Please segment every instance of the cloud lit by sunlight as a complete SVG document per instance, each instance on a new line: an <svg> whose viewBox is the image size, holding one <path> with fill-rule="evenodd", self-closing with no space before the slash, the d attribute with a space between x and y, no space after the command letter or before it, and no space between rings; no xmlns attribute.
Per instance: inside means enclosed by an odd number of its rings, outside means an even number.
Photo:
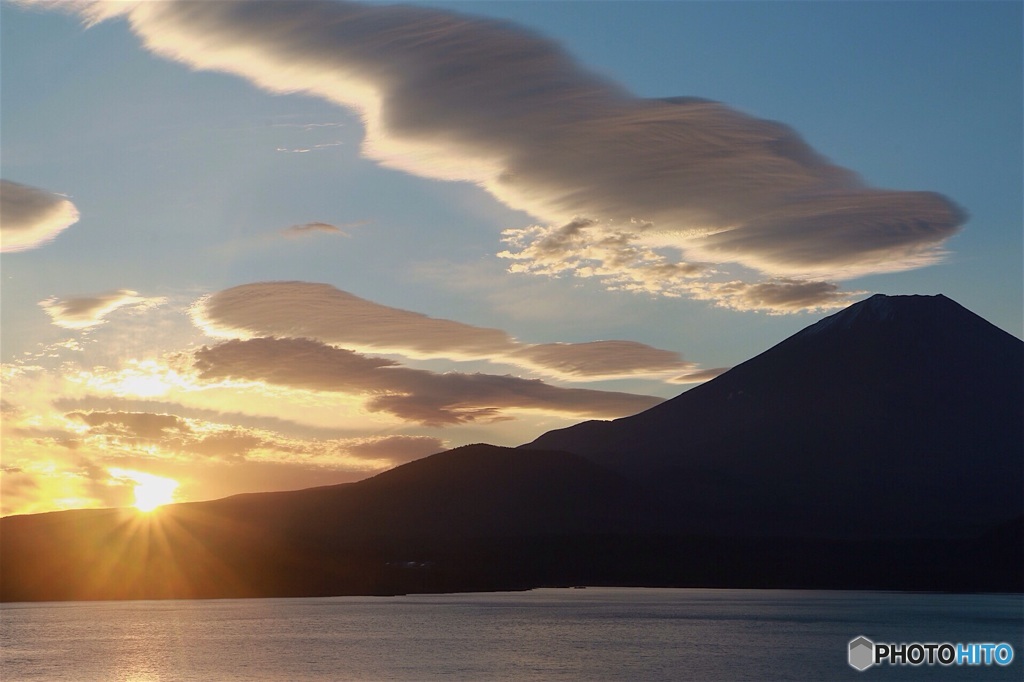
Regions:
<svg viewBox="0 0 1024 682"><path fill-rule="evenodd" d="M180 483L177 493L189 499L209 499L252 490L283 490L355 481L402 463L444 450L447 443L431 434L405 430L395 418L364 419L364 399L248 383L242 388L227 385L197 386L190 382L198 379L152 360L109 369L97 365L84 370L78 363L55 360L51 367L12 363L3 365L0 440L0 515L46 512L66 508L105 508L130 506L134 484L145 482L133 471ZM147 398L138 393L152 393L171 385L166 394ZM147 487L139 505L153 504ZM112 478L112 469L130 474Z"/></svg>
<svg viewBox="0 0 1024 682"><path fill-rule="evenodd" d="M0 180L0 252L14 252L28 250L40 247L53 239L61 232L79 220L79 212L72 202L61 195L7 180Z"/></svg>
<svg viewBox="0 0 1024 682"><path fill-rule="evenodd" d="M106 315L120 308L126 307L144 310L165 303L166 299L157 297L153 298L140 297L136 291L124 289L92 296L65 298L51 297L39 303L56 325L70 329L86 329L104 323Z"/></svg>
<svg viewBox="0 0 1024 682"><path fill-rule="evenodd" d="M236 286L201 298L189 310L195 325L214 338L250 340L260 336L310 339L348 350L399 354L411 358L445 358L458 361L479 359L521 367L540 374L568 381L588 381L645 376L667 377L696 369L693 363L685 361L678 353L624 340L603 340L580 343L527 344L500 329L480 327L379 304L323 283L295 281L289 282L258 282Z"/></svg>
<svg viewBox="0 0 1024 682"><path fill-rule="evenodd" d="M122 382L118 393L124 395L133 395L141 397L153 397L161 395L167 392L170 386L159 377L151 375L133 375L125 378Z"/></svg>
<svg viewBox="0 0 1024 682"><path fill-rule="evenodd" d="M708 300L725 307L789 312L838 308L851 302L828 281L923 267L943 260L943 245L968 218L951 200L931 192L885 190L866 186L855 173L824 158L789 127L696 96L644 99L576 63L559 45L521 26L424 7L302 2L163 3L92 2L77 8L88 23L122 16L149 51L195 68L233 73L273 93L307 93L360 112L366 130L362 153L380 163L428 178L472 181L509 206L527 212L543 224L505 232L516 271L543 274L556 271L600 279L611 288ZM768 279L744 285L802 290L779 305L757 290L743 291L709 280L714 265L740 265ZM567 239L562 226L580 221L594 228ZM694 277L705 280L706 287L692 286Z"/></svg>
<svg viewBox="0 0 1024 682"><path fill-rule="evenodd" d="M130 360L125 368L120 370L100 373L82 372L77 377L94 390L119 396L129 396L147 398L164 396L174 388L188 386L189 380L173 369L162 365L154 360Z"/></svg>

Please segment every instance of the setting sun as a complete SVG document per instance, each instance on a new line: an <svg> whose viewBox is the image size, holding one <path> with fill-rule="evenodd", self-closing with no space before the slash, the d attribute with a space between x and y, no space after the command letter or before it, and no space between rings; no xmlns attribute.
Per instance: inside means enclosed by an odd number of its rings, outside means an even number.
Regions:
<svg viewBox="0 0 1024 682"><path fill-rule="evenodd" d="M135 499L134 506L139 510L145 512L152 511L162 505L173 502L174 494L179 485L177 481L167 478L141 472L118 469L111 469L110 473L117 478L129 479L135 483L134 490Z"/></svg>

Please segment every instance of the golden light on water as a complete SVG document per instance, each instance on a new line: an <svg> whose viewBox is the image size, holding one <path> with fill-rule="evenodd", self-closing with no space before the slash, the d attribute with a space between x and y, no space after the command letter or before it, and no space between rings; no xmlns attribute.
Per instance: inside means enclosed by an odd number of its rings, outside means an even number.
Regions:
<svg viewBox="0 0 1024 682"><path fill-rule="evenodd" d="M142 472L120 469L110 469L111 476L120 479L127 479L134 482L135 507L140 511L149 512L164 504L168 504L174 501L174 493L180 484L175 480Z"/></svg>

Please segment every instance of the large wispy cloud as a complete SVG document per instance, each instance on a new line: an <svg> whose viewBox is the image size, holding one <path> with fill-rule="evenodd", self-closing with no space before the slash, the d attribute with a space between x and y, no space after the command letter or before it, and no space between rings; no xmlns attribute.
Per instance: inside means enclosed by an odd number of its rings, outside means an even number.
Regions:
<svg viewBox="0 0 1024 682"><path fill-rule="evenodd" d="M36 248L50 241L66 228L78 221L79 213L73 203L64 196L26 185L6 180L0 180L0 252L15 252Z"/></svg>
<svg viewBox="0 0 1024 682"><path fill-rule="evenodd" d="M163 303L167 300L161 297L144 297L131 290L123 289L95 295L63 298L52 297L38 303L51 318L54 324L69 329L87 329L104 323L107 315L121 308L147 309Z"/></svg>
<svg viewBox="0 0 1024 682"><path fill-rule="evenodd" d="M486 360L515 365L558 378L577 381L672 374L679 376L695 370L695 365L684 360L678 353L631 341L606 340L583 343L530 344L518 341L502 330L475 326L378 304L326 284L302 282L258 282L239 286L215 293L199 301L193 309L195 322L209 334L222 337L260 337L265 336L315 339L324 343L356 350L399 354L416 358L443 358L459 360Z"/></svg>
<svg viewBox="0 0 1024 682"><path fill-rule="evenodd" d="M853 173L821 157L791 129L700 98L642 99L581 67L552 41L508 23L420 7L367 5L344 2L260 2L95 2L73 6L92 22L122 15L151 51L194 67L235 73L272 92L306 92L362 111L367 130L363 153L385 164L430 177L473 181L507 203L532 213L542 224L505 233L518 269L525 272L563 272L597 277L616 287L703 298L740 308L772 307L771 297L739 294L709 264L738 264L761 273L769 287L794 289L796 282L811 283L780 309L837 307L850 299L818 282L924 266L943 258L942 244L966 219L954 203L935 193L882 190L868 187ZM594 227L548 249L557 231L582 220Z"/></svg>
<svg viewBox="0 0 1024 682"><path fill-rule="evenodd" d="M227 379L256 381L302 389L365 395L369 410L386 412L402 419L433 426L505 419L509 410L532 410L595 417L619 417L647 409L661 402L660 398L626 393L557 387L543 382L505 375L442 373L404 367L392 360L364 355L308 339L253 338L245 340L233 340L194 351L194 364L201 378L207 380Z"/></svg>

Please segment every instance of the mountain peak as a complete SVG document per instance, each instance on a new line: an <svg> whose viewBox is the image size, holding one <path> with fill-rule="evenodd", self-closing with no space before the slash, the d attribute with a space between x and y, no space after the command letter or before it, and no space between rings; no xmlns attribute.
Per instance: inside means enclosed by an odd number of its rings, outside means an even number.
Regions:
<svg viewBox="0 0 1024 682"><path fill-rule="evenodd" d="M876 294L825 318L799 332L796 336L812 336L828 331L853 329L862 325L897 320L924 313L934 316L944 310L951 311L955 310L969 312L942 294L930 295L894 295Z"/></svg>

